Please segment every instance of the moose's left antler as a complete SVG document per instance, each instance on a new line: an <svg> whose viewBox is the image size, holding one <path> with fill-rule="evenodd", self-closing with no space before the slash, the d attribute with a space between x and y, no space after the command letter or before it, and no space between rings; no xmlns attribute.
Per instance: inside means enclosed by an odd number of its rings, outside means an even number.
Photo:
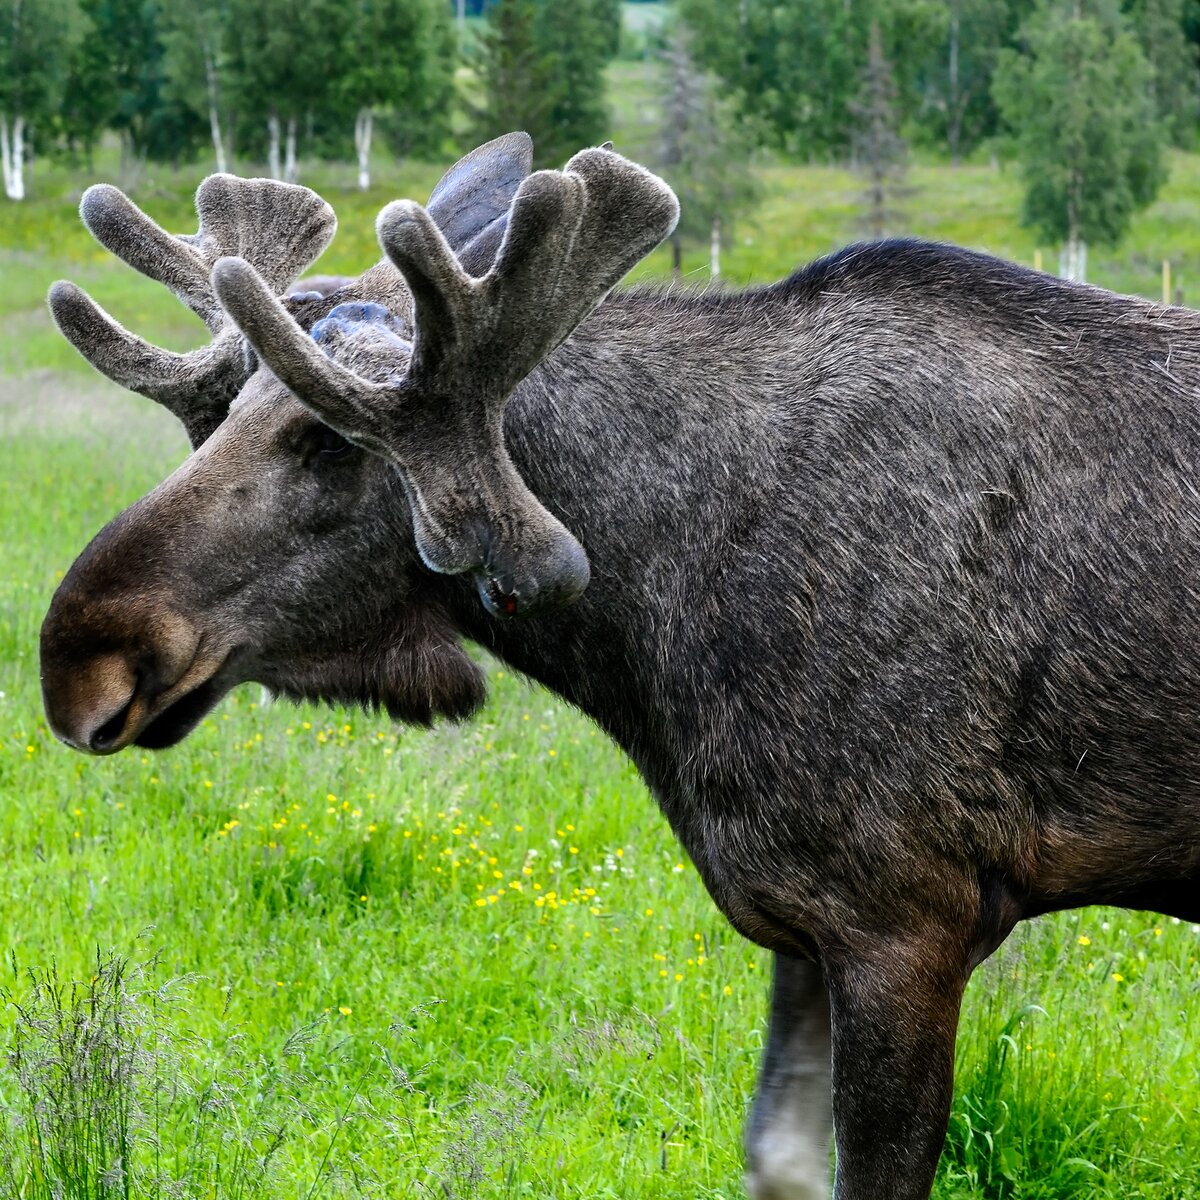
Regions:
<svg viewBox="0 0 1200 1200"><path fill-rule="evenodd" d="M254 368L239 334L231 326L211 286L211 269L216 260L235 252L257 263L268 287L280 293L326 248L337 226L331 207L309 189L273 181L218 174L204 179L195 196L200 229L193 235L170 235L114 186L98 184L85 191L79 211L86 226L101 244L141 273L166 286L206 324L214 339L200 349L180 354L158 347L127 331L77 286L64 280L53 285L48 299L56 324L83 356L109 378L162 404L182 421L193 447L199 446L224 419L231 401Z"/></svg>
<svg viewBox="0 0 1200 1200"><path fill-rule="evenodd" d="M584 549L532 495L507 454L502 427L504 405L517 384L571 334L628 270L670 233L678 218L678 202L669 187L650 172L605 149L590 149L573 156L563 172L542 171L526 177L515 196L494 262L482 279L468 274L427 212L411 200L391 203L376 222L379 240L413 294L416 335L411 345L389 334L364 347L351 344L377 382L333 361L317 343L335 351L339 332L334 316L306 336L249 263L226 257L214 266L213 283L218 298L270 369L321 419L355 443L388 458L401 470L411 498L418 549L429 566L444 573L478 572L484 603L498 615L526 614L570 603L584 591L590 574Z"/></svg>

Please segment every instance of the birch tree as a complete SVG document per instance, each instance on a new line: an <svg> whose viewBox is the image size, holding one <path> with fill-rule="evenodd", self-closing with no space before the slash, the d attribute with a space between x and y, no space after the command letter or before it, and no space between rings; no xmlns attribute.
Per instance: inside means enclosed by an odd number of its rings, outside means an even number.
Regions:
<svg viewBox="0 0 1200 1200"><path fill-rule="evenodd" d="M206 121L218 172L227 172L230 159L227 137L230 126L225 70L225 46L228 40L229 6L226 0L165 0L162 11L163 40L165 52L166 95L191 109Z"/></svg>
<svg viewBox="0 0 1200 1200"><path fill-rule="evenodd" d="M49 125L57 108L68 57L73 9L65 0L0 0L0 161L6 198L19 202L26 196L25 167L27 150L33 129Z"/></svg>
<svg viewBox="0 0 1200 1200"><path fill-rule="evenodd" d="M1151 72L1134 35L1129 30L1114 0L1043 0L1021 31L1025 54L1003 53L993 88L1003 118L1013 130L1026 186L1024 218L1063 247L1061 273L1072 278L1084 278L1087 243L1116 244L1127 230L1133 213L1151 203L1165 177L1163 128L1156 119Z"/></svg>
<svg viewBox="0 0 1200 1200"><path fill-rule="evenodd" d="M345 12L345 35L341 45L337 89L341 105L354 115L358 186L365 191L370 185L370 158L376 118L381 109L390 109L396 127L408 121L445 130L453 93L453 40L448 7L439 0L356 0Z"/></svg>

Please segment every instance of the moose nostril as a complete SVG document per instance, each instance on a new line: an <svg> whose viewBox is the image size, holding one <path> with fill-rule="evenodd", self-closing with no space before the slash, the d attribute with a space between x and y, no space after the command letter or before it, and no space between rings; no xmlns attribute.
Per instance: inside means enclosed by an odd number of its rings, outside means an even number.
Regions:
<svg viewBox="0 0 1200 1200"><path fill-rule="evenodd" d="M87 748L94 753L104 753L117 745L126 727L136 694L135 688L126 703L106 721L93 731L87 740Z"/></svg>

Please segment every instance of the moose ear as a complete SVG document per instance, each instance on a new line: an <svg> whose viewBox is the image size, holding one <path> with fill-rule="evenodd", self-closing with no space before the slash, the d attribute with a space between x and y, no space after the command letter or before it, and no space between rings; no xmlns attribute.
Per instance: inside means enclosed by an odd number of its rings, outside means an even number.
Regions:
<svg viewBox="0 0 1200 1200"><path fill-rule="evenodd" d="M496 221L506 217L517 190L532 168L533 142L525 132L513 132L479 146L449 169L435 188L426 209L452 249L459 252Z"/></svg>

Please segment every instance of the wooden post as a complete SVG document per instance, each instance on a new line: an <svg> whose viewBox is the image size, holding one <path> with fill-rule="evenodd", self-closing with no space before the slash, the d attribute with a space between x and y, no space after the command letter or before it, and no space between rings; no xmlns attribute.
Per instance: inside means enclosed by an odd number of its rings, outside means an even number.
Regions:
<svg viewBox="0 0 1200 1200"><path fill-rule="evenodd" d="M1165 258L1162 261L1162 304L1167 305L1171 304L1171 265L1169 259Z"/></svg>
<svg viewBox="0 0 1200 1200"><path fill-rule="evenodd" d="M1042 253L1040 247L1034 250L1034 269L1039 272L1043 271L1042 260Z"/></svg>

